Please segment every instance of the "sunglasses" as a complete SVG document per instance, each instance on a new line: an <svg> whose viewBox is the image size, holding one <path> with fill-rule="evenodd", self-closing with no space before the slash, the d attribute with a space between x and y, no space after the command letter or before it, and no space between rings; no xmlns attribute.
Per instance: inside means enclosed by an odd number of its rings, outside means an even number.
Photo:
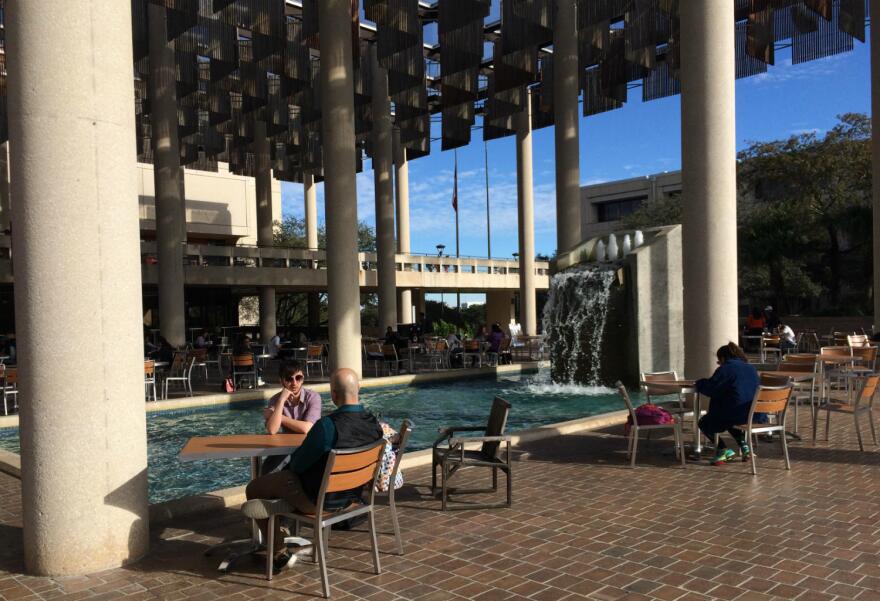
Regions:
<svg viewBox="0 0 880 601"><path fill-rule="evenodd" d="M296 374L292 376L288 376L282 377L283 381L288 382L295 381L300 382L304 380L304 375L302 374Z"/></svg>

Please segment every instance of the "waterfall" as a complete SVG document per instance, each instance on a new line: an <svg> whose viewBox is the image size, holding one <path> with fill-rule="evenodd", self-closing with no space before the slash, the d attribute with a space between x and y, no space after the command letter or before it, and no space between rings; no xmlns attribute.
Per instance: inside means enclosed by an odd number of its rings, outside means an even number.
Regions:
<svg viewBox="0 0 880 601"><path fill-rule="evenodd" d="M550 352L551 374L553 382L600 386L601 346L606 320L611 286L615 279L615 268L607 266L576 266L553 276L550 285L550 294L544 310L543 322Z"/></svg>

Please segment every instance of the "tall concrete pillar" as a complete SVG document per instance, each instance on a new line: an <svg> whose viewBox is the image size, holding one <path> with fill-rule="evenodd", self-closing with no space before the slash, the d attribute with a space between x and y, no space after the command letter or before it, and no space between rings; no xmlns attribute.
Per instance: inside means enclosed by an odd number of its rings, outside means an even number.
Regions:
<svg viewBox="0 0 880 601"><path fill-rule="evenodd" d="M262 121L256 121L254 129L255 174L255 192L257 207L257 240L260 247L274 246L274 228L272 200L272 183L270 153L270 145L267 133L266 123ZM259 292L259 314L261 343L266 344L276 334L276 296L274 287L260 287Z"/></svg>
<svg viewBox="0 0 880 601"><path fill-rule="evenodd" d="M505 332L509 333L509 323L511 318L514 317L514 293L510 290L492 290L487 292L486 297L486 306L487 320L489 324L498 323Z"/></svg>
<svg viewBox="0 0 880 601"><path fill-rule="evenodd" d="M320 294L317 292L307 292L307 318L310 338L315 339L318 335L318 331L320 327Z"/></svg>
<svg viewBox="0 0 880 601"><path fill-rule="evenodd" d="M709 376L716 366L715 351L721 346L738 338L735 110L735 84L734 0L719 0L711 2L680 2L682 50L681 84L682 176L683 213L682 218L685 360L685 371L688 378Z"/></svg>
<svg viewBox="0 0 880 601"><path fill-rule="evenodd" d="M530 97L526 104L526 108L515 116L517 159L519 253L520 309L519 319L524 335L537 335L536 305L534 218L533 179L531 109Z"/></svg>
<svg viewBox="0 0 880 601"><path fill-rule="evenodd" d="M576 0L557 0L553 37L553 88L556 179L557 245L559 253L565 251L581 242L581 228L580 217L581 211L579 157L579 79Z"/></svg>
<svg viewBox="0 0 880 601"><path fill-rule="evenodd" d="M10 216L11 207L10 202L10 196L9 171L8 167L9 159L9 153L8 141L0 146L0 233L9 229L11 221Z"/></svg>
<svg viewBox="0 0 880 601"><path fill-rule="evenodd" d="M314 175L310 172L303 172L304 203L305 225L307 246L309 250L318 250L317 204L316 185L314 179Z"/></svg>
<svg viewBox="0 0 880 601"><path fill-rule="evenodd" d="M397 252L403 254L409 254L411 250L410 227L408 167L406 148L402 146L400 139L400 129L394 126L393 133L393 154L395 169L396 210L397 228ZM412 291L408 289L399 289L398 302L398 322L405 324L413 322L412 312Z"/></svg>
<svg viewBox="0 0 880 601"><path fill-rule="evenodd" d="M388 72L379 66L375 45L371 45L370 52L372 79L372 112L373 116L372 143L372 160L374 175L377 250L378 316L380 331L384 333L387 327L396 328L398 315L397 309L394 197L392 175L392 127L388 89Z"/></svg>
<svg viewBox="0 0 880 601"><path fill-rule="evenodd" d="M331 368L348 367L361 374L361 343L356 176L351 19L351 0L325 0L318 3L320 34L321 69L320 74L322 118L325 208L327 239L328 317Z"/></svg>
<svg viewBox="0 0 880 601"><path fill-rule="evenodd" d="M871 0L870 9L870 14L878 17L878 24L872 24L870 29L872 116L872 154L873 210L873 278L874 319L874 333L880 331L880 0Z"/></svg>
<svg viewBox="0 0 880 601"><path fill-rule="evenodd" d="M8 93L13 205L16 315L18 345L24 561L28 573L57 576L89 573L134 561L148 551L147 457L143 383L141 276L133 103L131 17L130 3L113 0L87 0L53 5L50 19L43 3L17 0L6 3L7 52L15 59L8 62ZM88 349L89 370L83 366L83 349Z"/></svg>
<svg viewBox="0 0 880 601"><path fill-rule="evenodd" d="M416 323L420 323L422 314L426 313L425 293L424 289L413 290L414 296L415 314Z"/></svg>
<svg viewBox="0 0 880 601"><path fill-rule="evenodd" d="M176 87L176 68L173 48L168 44L167 33L166 8L148 2L150 73L149 91L153 149L157 253L158 257L158 289L160 332L172 345L179 346L186 343L183 256L185 236L183 173L180 163Z"/></svg>

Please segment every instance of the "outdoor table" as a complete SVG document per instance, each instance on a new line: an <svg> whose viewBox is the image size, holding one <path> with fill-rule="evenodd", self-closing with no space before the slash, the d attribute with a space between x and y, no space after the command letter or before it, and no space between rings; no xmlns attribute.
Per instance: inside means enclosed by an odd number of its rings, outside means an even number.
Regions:
<svg viewBox="0 0 880 601"><path fill-rule="evenodd" d="M741 340L741 347L744 348L746 347L746 341L755 341L758 350L760 350L760 346L763 335L757 335L743 334L740 336Z"/></svg>
<svg viewBox="0 0 880 601"><path fill-rule="evenodd" d="M185 445L178 455L178 460L182 462L217 459L246 458L251 459L251 480L259 476L262 459L266 457L290 454L300 446L305 438L305 434L247 434L221 436L193 437ZM218 570L225 573L231 565L240 558L251 554L261 548L261 536L259 530L252 521L252 534L250 539L240 539L222 543L209 548L204 554L209 555L218 548L242 544L246 544L246 548L236 553L230 553L219 565ZM309 541L297 537L285 539L285 542L293 542L306 545Z"/></svg>
<svg viewBox="0 0 880 601"><path fill-rule="evenodd" d="M701 395L697 392L694 380L672 380L663 382L651 381L640 381L640 386L649 386L656 390L661 390L657 394L664 394L667 389L669 394L675 394L690 395L693 400L692 412L693 414L693 428L694 432L693 449L694 454L699 456L702 451L701 433L698 425L701 409Z"/></svg>
<svg viewBox="0 0 880 601"><path fill-rule="evenodd" d="M821 385L822 386L820 399L827 401L830 391L827 387L827 380L825 377L825 365L841 365L847 363L853 364L864 360L860 357L855 356L820 354L816 356L819 363L819 373Z"/></svg>

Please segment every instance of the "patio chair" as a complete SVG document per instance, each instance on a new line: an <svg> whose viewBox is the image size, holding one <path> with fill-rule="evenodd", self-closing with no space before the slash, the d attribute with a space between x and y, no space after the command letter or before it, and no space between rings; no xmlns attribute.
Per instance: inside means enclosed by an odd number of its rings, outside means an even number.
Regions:
<svg viewBox="0 0 880 601"><path fill-rule="evenodd" d="M368 362L372 361L374 366L374 374L377 378L379 374L379 367L384 359L384 355L382 352L381 344L374 342L363 345L365 360Z"/></svg>
<svg viewBox="0 0 880 601"><path fill-rule="evenodd" d="M193 367L204 371L204 378L206 382L208 378L208 369L207 348L197 348L189 351L189 355L194 359Z"/></svg>
<svg viewBox="0 0 880 601"><path fill-rule="evenodd" d="M398 517L396 508L394 483L400 467L412 430L413 424L409 419L404 419L398 432L398 441L395 451L395 462L390 475L389 482L389 487L387 492L390 512L393 526L396 546L398 555L403 555L404 552Z"/></svg>
<svg viewBox="0 0 880 601"><path fill-rule="evenodd" d="M249 353L245 354L232 356L232 372L233 382L236 389L241 387L240 382L245 379L250 379L255 389L258 384L258 376L256 363L252 354Z"/></svg>
<svg viewBox="0 0 880 601"><path fill-rule="evenodd" d="M674 371L650 372L640 372L640 381L646 383L641 386L647 402L662 405L670 413L682 415L693 411L686 406L684 396L681 392L681 386L664 385L664 382L675 382L679 380L678 372ZM669 403L676 403L670 407ZM666 397L659 399L655 397Z"/></svg>
<svg viewBox="0 0 880 601"><path fill-rule="evenodd" d="M866 413L872 436L873 444L877 446L877 439L875 426L873 418L873 405L875 393L880 382L880 374L872 373L868 375L858 377L860 384L858 391L852 404L830 401L825 404L826 417L825 430L825 441L829 440L831 413L852 413L860 451L864 451L864 446L862 438L859 417ZM816 424L818 412L815 413L813 425L813 440L815 443L817 426Z"/></svg>
<svg viewBox="0 0 880 601"><path fill-rule="evenodd" d="M305 361L306 372L306 376L309 376L309 366L316 364L319 366L321 375L323 378L323 367L324 363L323 352L324 347L320 344L308 344Z"/></svg>
<svg viewBox="0 0 880 601"><path fill-rule="evenodd" d="M498 487L497 479L499 470L505 473L507 479L506 502L499 504L476 504L466 503L459 507L448 507L453 509L467 509L492 508L512 505L512 484L511 437L504 434L511 404L498 396L494 398L487 426L460 426L439 428L440 434L432 446L432 495L437 489L437 467L441 467L441 509L446 512L450 500L449 494L463 494L496 492ZM477 467L492 469L492 487L488 489L449 489L448 482L457 471L465 467ZM484 432L483 436L455 437L456 432ZM502 442L506 443L506 458L502 459L497 456ZM469 443L482 443L480 450L468 450L464 447ZM440 447L441 443L447 443L445 448Z"/></svg>
<svg viewBox="0 0 880 601"><path fill-rule="evenodd" d="M808 382L793 382L792 400L794 405L794 416L795 420L793 432L798 434L799 410L799 404L806 399L810 403L811 421L815 415L817 398L815 393L816 379L818 375L818 363L815 354L803 354L789 353L778 365L778 370L784 372L812 373L814 377Z"/></svg>
<svg viewBox="0 0 880 601"><path fill-rule="evenodd" d="M466 366L469 357L471 361L471 365L472 367L475 360L477 363L478 367L482 367L482 360L483 356L480 341L476 340L467 340L463 342L462 365Z"/></svg>
<svg viewBox="0 0 880 601"><path fill-rule="evenodd" d="M195 359L183 352L175 352L169 374L164 380L163 391L163 398L167 400L169 391L169 383L176 382L182 384L184 392L187 396L193 396L191 381L191 375L192 369Z"/></svg>
<svg viewBox="0 0 880 601"><path fill-rule="evenodd" d="M205 378L207 381L208 375L208 365L216 365L218 374L223 375L223 371L221 365L221 353L219 348L215 348L213 354L206 349L206 355L203 361L205 368Z"/></svg>
<svg viewBox="0 0 880 601"><path fill-rule="evenodd" d="M390 344L383 344L381 348L383 356L383 361L388 370L389 376L392 372L392 368L399 374L401 370L401 364L406 363L407 359L398 357L396 345Z"/></svg>
<svg viewBox="0 0 880 601"><path fill-rule="evenodd" d="M750 455L751 465L751 473L756 476L756 441L755 434L771 434L779 431L784 457L786 471L791 469L785 432L786 428L785 418L793 388L789 380L788 384L780 385L759 385L749 411L748 423L735 426L746 432L745 440L752 450ZM775 418L774 423L754 423L754 417L755 413L762 413ZM715 439L716 448L719 436L716 434Z"/></svg>
<svg viewBox="0 0 880 601"><path fill-rule="evenodd" d="M854 334L847 336L847 345L854 348L861 347L865 347L869 346L870 342L868 336L864 334Z"/></svg>
<svg viewBox="0 0 880 601"><path fill-rule="evenodd" d="M144 360L144 374L145 396L149 402L150 396L150 390L152 390L152 395L153 401L157 401L156 371L155 366L155 360Z"/></svg>
<svg viewBox="0 0 880 601"><path fill-rule="evenodd" d="M17 396L18 392L17 387L17 368L10 368L3 365L3 371L0 375L2 379L3 385L2 396L3 394L4 415L8 415L10 411L10 403L12 406L12 411L18 411Z"/></svg>
<svg viewBox="0 0 880 601"><path fill-rule="evenodd" d="M765 334L761 336L760 347L760 357L762 363L766 363L769 355L775 355L777 363L781 360L782 352L780 345L781 343L781 337L777 335L771 335Z"/></svg>
<svg viewBox="0 0 880 601"><path fill-rule="evenodd" d="M853 349L847 345L838 345L834 346L823 346L820 350L821 355L832 357L841 357L840 363L834 363L833 360L825 362L822 370L823 374L823 386L828 385L830 390L833 380L844 383L847 389L847 397L849 397L849 380L848 378L849 368L852 364L849 360L853 355Z"/></svg>
<svg viewBox="0 0 880 601"><path fill-rule="evenodd" d="M649 424L641 423L626 389L619 380L615 385L629 412L632 423L629 427L627 457L630 461L630 467L635 467L639 434L643 430L649 433L656 430L667 430L671 429L673 433L676 457L679 458L682 466L686 466L680 415L672 415L673 422L665 424Z"/></svg>
<svg viewBox="0 0 880 601"><path fill-rule="evenodd" d="M333 449L328 454L321 485L315 502L316 512L312 514L298 512L282 499L267 500L257 499L247 501L241 508L245 516L252 519L268 519L266 549L274 549L275 520L280 516L291 518L295 523L294 535L298 535L300 522L306 523L313 528L313 556L319 568L324 599L330 597L330 589L327 568L327 551L330 528L334 524L367 513L370 533L374 573L379 574L381 570L375 524L375 485L379 470L379 464L386 441L381 439L371 445L350 449ZM366 485L368 489L368 500L364 503L353 503L337 511L323 509L326 494L360 488ZM273 579L273 554L267 551L266 564L267 581Z"/></svg>
<svg viewBox="0 0 880 601"><path fill-rule="evenodd" d="M449 368L449 350L447 340L438 340L436 341L426 343L426 356L428 361L429 367L434 367L435 371L444 368Z"/></svg>

